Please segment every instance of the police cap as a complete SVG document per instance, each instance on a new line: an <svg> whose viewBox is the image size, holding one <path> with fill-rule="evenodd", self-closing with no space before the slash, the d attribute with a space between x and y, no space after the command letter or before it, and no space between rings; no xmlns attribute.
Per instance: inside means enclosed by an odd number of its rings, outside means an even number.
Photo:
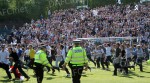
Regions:
<svg viewBox="0 0 150 83"><path fill-rule="evenodd" d="M82 41L80 40L73 40L73 43L80 43Z"/></svg>

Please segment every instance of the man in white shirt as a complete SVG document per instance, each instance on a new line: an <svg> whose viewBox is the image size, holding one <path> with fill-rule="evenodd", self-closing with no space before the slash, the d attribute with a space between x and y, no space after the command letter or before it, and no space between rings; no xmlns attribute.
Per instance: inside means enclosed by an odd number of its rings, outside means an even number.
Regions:
<svg viewBox="0 0 150 83"><path fill-rule="evenodd" d="M96 46L92 53L95 57L94 57L96 60L97 68L100 68L100 51L98 46Z"/></svg>
<svg viewBox="0 0 150 83"><path fill-rule="evenodd" d="M62 56L62 60L59 64L59 67L62 68L64 68L62 66L64 63L66 56L65 49L63 45L61 45L60 48L61 52L60 55ZM65 77L70 77L70 73L68 69L69 68L65 68L65 70L67 74L67 76Z"/></svg>
<svg viewBox="0 0 150 83"><path fill-rule="evenodd" d="M26 64L28 64L30 59L29 56L29 47L27 47L24 53L26 55L24 56Z"/></svg>
<svg viewBox="0 0 150 83"><path fill-rule="evenodd" d="M12 77L9 71L9 64L8 66L9 62L9 59L6 58L9 58L9 52L5 50L5 46L2 46L2 48L0 52L0 68L2 68L6 71L7 75L9 78L10 79L12 79Z"/></svg>
<svg viewBox="0 0 150 83"><path fill-rule="evenodd" d="M112 47L111 49L110 44L107 44L106 48L105 46L106 50L106 65L108 69L109 67L108 63L111 62L112 64L112 58L111 60L112 52L111 54L112 50Z"/></svg>
<svg viewBox="0 0 150 83"><path fill-rule="evenodd" d="M105 52L101 44L99 47L100 58L102 69L105 70L105 68L104 63L106 66L105 60L104 62L105 58Z"/></svg>

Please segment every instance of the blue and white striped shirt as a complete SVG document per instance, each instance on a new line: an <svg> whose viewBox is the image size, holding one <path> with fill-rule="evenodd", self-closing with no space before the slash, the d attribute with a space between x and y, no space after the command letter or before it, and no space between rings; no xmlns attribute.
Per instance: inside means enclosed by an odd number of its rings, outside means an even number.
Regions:
<svg viewBox="0 0 150 83"><path fill-rule="evenodd" d="M9 64L9 59L5 59L8 58L9 58L9 52L5 50L6 51L0 51L0 62L2 63Z"/></svg>
<svg viewBox="0 0 150 83"><path fill-rule="evenodd" d="M142 48L138 48L137 51L137 57L143 57L143 49Z"/></svg>

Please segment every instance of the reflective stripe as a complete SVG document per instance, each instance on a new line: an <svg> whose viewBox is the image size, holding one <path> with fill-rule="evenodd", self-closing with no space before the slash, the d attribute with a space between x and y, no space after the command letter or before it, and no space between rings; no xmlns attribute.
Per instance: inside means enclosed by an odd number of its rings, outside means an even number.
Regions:
<svg viewBox="0 0 150 83"><path fill-rule="evenodd" d="M86 53L85 49L84 49L81 47L78 47L74 48L70 50L69 51L66 58L65 62L68 63L70 60L70 63L75 64L81 64L83 67L83 64L88 62L88 60L86 56L86 55L85 51Z"/></svg>
<svg viewBox="0 0 150 83"><path fill-rule="evenodd" d="M70 60L73 62L86 62L83 60ZM86 60L88 60L87 58Z"/></svg>
<svg viewBox="0 0 150 83"><path fill-rule="evenodd" d="M84 66L84 64L74 64L71 66Z"/></svg>
<svg viewBox="0 0 150 83"><path fill-rule="evenodd" d="M73 58L83 58L83 56L74 55Z"/></svg>
<svg viewBox="0 0 150 83"><path fill-rule="evenodd" d="M41 63L42 65L42 62L40 58L40 55L45 52L38 51L35 55L35 61L33 62Z"/></svg>
<svg viewBox="0 0 150 83"><path fill-rule="evenodd" d="M49 64L49 63L48 61L45 65Z"/></svg>
<svg viewBox="0 0 150 83"><path fill-rule="evenodd" d="M35 59L38 59L40 60L40 55L45 52L37 52L36 55L37 56L39 57Z"/></svg>
<svg viewBox="0 0 150 83"><path fill-rule="evenodd" d="M70 63L77 64L82 64L83 66L84 62L85 64L87 59L84 58L86 58L84 54L85 50L84 49L80 49L74 50L72 48L72 57L70 61ZM82 52L82 56L81 54L77 55L77 53L79 53Z"/></svg>
<svg viewBox="0 0 150 83"><path fill-rule="evenodd" d="M48 62L46 59L45 61L41 62L43 63Z"/></svg>

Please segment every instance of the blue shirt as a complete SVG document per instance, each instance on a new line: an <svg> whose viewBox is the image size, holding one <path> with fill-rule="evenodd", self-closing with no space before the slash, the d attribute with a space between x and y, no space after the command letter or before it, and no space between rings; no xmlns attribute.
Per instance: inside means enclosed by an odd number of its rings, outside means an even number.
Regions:
<svg viewBox="0 0 150 83"><path fill-rule="evenodd" d="M91 49L88 47L86 47L86 50L87 56L90 55L91 55Z"/></svg>
<svg viewBox="0 0 150 83"><path fill-rule="evenodd" d="M5 64L9 64L9 59L7 59L5 58L9 58L9 54L8 51L0 51L0 62Z"/></svg>
<svg viewBox="0 0 150 83"><path fill-rule="evenodd" d="M137 49L137 57L143 57L143 50L144 49L141 48Z"/></svg>

